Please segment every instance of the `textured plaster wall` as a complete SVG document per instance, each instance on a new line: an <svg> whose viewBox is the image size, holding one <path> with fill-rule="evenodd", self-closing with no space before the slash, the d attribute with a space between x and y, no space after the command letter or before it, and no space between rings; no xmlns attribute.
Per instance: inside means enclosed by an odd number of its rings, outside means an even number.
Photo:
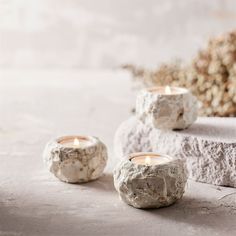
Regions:
<svg viewBox="0 0 236 236"><path fill-rule="evenodd" d="M166 61L176 57L186 58L193 55L209 36L235 28L236 12L236 2L232 0L154 0L143 1L139 0L97 0L0 0L0 67L33 68L85 68L116 67L123 63L131 62L143 65L154 66L159 62Z"/></svg>

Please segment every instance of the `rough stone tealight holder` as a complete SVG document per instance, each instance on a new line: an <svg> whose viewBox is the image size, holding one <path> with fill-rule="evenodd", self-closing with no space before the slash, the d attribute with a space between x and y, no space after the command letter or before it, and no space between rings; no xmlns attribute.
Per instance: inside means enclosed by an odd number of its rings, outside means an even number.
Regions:
<svg viewBox="0 0 236 236"><path fill-rule="evenodd" d="M151 123L155 128L164 129L184 129L190 126L197 118L197 111L198 113L197 104L197 99L193 96L189 90L183 88L173 87L165 86L167 87L156 87L145 89L140 92L137 97L136 104L136 114L139 119L144 122Z"/></svg>
<svg viewBox="0 0 236 236"><path fill-rule="evenodd" d="M126 203L136 208L157 208L171 205L183 196L187 179L187 172L183 160L177 159L166 155L162 155L155 153L134 153L125 157L114 170L114 185L121 199Z"/></svg>
<svg viewBox="0 0 236 236"><path fill-rule="evenodd" d="M97 138L92 136L64 136L51 141L46 145L43 156L44 161L50 172L52 172L56 177L65 182L72 183L81 183L86 182L97 179L101 176L106 165L107 159L107 149L105 145Z"/></svg>

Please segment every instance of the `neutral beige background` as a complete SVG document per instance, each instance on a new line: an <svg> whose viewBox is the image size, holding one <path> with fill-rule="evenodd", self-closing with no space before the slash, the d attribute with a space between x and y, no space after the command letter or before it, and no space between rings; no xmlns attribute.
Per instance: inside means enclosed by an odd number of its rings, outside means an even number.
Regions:
<svg viewBox="0 0 236 236"><path fill-rule="evenodd" d="M35 68L79 68L115 67L128 62L155 67L157 63L178 57L186 59L194 54L198 48L205 44L205 40L210 36L235 28L236 14L236 0L149 0L145 1L141 0L53 0L0 0L0 67Z"/></svg>

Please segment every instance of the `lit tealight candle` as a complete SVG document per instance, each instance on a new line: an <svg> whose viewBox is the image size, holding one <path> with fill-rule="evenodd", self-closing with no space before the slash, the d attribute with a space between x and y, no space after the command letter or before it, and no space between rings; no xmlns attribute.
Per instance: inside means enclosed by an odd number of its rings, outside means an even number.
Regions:
<svg viewBox="0 0 236 236"><path fill-rule="evenodd" d="M156 128L161 129L184 129L190 126L197 118L197 99L193 96L189 90L184 88L178 87L162 86L164 87L154 87L141 90L137 97L136 102L136 117L146 124L150 123L152 125Z"/></svg>
<svg viewBox="0 0 236 236"><path fill-rule="evenodd" d="M63 181L71 183L82 183L97 179L101 176L106 165L107 159L107 149L105 145L96 137L92 136L65 136L52 140L46 145L43 156L45 164L46 164L49 171L53 173L56 177Z"/></svg>
<svg viewBox="0 0 236 236"><path fill-rule="evenodd" d="M155 87L147 89L150 92L154 94L168 95L172 95L183 94L190 92L187 89L179 87L174 87L167 86L163 87Z"/></svg>
<svg viewBox="0 0 236 236"><path fill-rule="evenodd" d="M59 142L59 143L65 147L74 148L81 148L90 146L92 143L90 139L88 137L84 136L69 136L67 137L63 137L57 141Z"/></svg>
<svg viewBox="0 0 236 236"><path fill-rule="evenodd" d="M137 153L131 153L123 158L123 159L116 167L114 171L114 185L121 199L128 204L137 208L157 208L173 204L178 199L182 198L187 180L187 173L185 165L183 161L174 157L151 152L141 152Z"/></svg>
<svg viewBox="0 0 236 236"><path fill-rule="evenodd" d="M160 155L158 154L149 153L145 154L138 154L137 156L131 157L131 162L135 163L139 165L145 165L149 166L154 165L158 165L168 163L170 160L168 156Z"/></svg>

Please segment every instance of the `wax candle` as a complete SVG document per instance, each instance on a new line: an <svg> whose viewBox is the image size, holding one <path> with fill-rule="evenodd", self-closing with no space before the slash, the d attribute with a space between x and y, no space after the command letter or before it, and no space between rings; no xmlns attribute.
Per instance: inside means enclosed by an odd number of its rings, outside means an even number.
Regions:
<svg viewBox="0 0 236 236"><path fill-rule="evenodd" d="M153 154L146 154L142 155L138 155L132 158L131 161L134 163L141 165L158 165L168 163L170 161L169 157L163 155Z"/></svg>
<svg viewBox="0 0 236 236"><path fill-rule="evenodd" d="M181 94L188 93L188 90L184 88L178 87L174 87L167 86L163 87L157 87L149 88L148 91L152 93L157 93L163 95L170 95Z"/></svg>
<svg viewBox="0 0 236 236"><path fill-rule="evenodd" d="M58 143L64 146L64 147L75 148L82 148L90 146L92 144L92 140L85 136L65 136L67 137L63 137L58 140Z"/></svg>

